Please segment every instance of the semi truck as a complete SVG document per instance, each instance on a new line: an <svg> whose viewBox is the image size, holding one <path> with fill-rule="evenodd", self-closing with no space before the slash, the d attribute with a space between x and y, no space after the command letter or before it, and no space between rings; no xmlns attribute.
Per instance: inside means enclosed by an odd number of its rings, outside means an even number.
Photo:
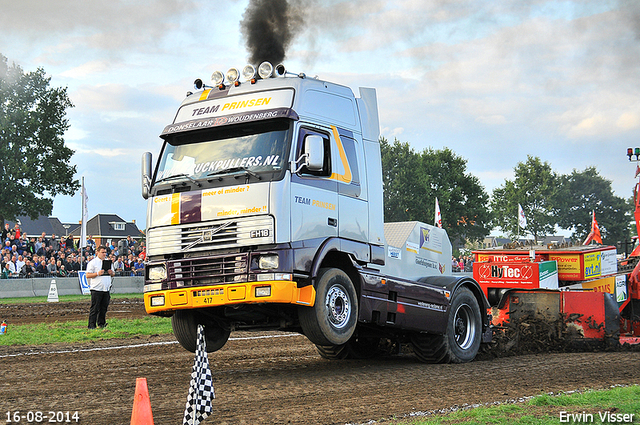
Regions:
<svg viewBox="0 0 640 425"><path fill-rule="evenodd" d="M428 362L466 362L474 359L481 344L491 340L487 298L473 277L451 273L451 244L445 230L420 222L383 223L383 188L376 89L360 87L357 97L349 87L287 71L284 67L266 62L257 67L248 64L243 70L215 71L209 86L199 78L180 105L174 118L161 132L162 145L156 162L149 151L142 156L142 195L147 201L147 255L144 290L145 309L150 315L171 316L173 332L184 349L195 352L197 327L204 324L208 353L224 347L232 331L278 330L302 333L316 346L321 356L329 359L364 358L409 345L420 360Z"/></svg>

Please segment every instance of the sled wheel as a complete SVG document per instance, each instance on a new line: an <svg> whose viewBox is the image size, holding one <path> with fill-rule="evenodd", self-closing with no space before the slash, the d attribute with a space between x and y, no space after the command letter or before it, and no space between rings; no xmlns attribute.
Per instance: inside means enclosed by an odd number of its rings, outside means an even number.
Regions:
<svg viewBox="0 0 640 425"><path fill-rule="evenodd" d="M357 359L367 359L381 356L391 350L384 350L381 346L381 339L374 337L358 337L356 333L348 342L342 345L329 345L331 346L316 345L317 350L321 357L330 360Z"/></svg>
<svg viewBox="0 0 640 425"><path fill-rule="evenodd" d="M206 350L208 353L217 351L225 345L230 335L230 331L225 330L215 323L211 322L205 323L200 322L194 312L185 310L178 310L172 317L171 321L174 334L181 346L188 351L195 353L197 346L197 328L199 323L204 325L206 345Z"/></svg>
<svg viewBox="0 0 640 425"><path fill-rule="evenodd" d="M320 269L317 279L316 298L314 307L298 306L298 313L304 335L314 344L324 346L343 345L350 339L355 330L358 314L357 297L355 289L348 275L343 270L332 268Z"/></svg>
<svg viewBox="0 0 640 425"><path fill-rule="evenodd" d="M446 331L444 335L423 334L417 333L412 335L411 339L415 355L422 361L432 363L460 363L472 361L475 357L480 347L482 328L481 313L477 300L468 288L460 288L455 293L451 305Z"/></svg>
<svg viewBox="0 0 640 425"><path fill-rule="evenodd" d="M321 357L328 360L343 360L349 358L349 351L347 346L344 344L342 345L316 345L316 349Z"/></svg>

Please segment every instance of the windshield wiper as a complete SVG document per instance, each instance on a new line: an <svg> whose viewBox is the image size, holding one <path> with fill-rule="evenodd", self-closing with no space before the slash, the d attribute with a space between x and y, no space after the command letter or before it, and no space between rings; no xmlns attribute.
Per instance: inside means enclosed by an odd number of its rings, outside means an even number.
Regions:
<svg viewBox="0 0 640 425"><path fill-rule="evenodd" d="M234 167L223 170L213 172L208 174L208 176L220 175L225 174L229 174L234 173L243 172L257 179L257 180L261 180L261 177L256 173L242 166L237 166L239 167Z"/></svg>
<svg viewBox="0 0 640 425"><path fill-rule="evenodd" d="M159 184L159 183L171 180L178 178L186 178L192 182L198 187L201 187L201 184L188 175L184 173L180 173L182 174L176 174L159 180L155 182L155 184Z"/></svg>

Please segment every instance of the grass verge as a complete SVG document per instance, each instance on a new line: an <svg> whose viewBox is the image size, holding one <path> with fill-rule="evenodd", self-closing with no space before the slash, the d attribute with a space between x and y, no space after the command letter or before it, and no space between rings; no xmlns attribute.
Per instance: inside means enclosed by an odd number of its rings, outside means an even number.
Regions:
<svg viewBox="0 0 640 425"><path fill-rule="evenodd" d="M34 303L47 303L47 296L38 296L36 297L29 297L7 298L0 298L0 304L11 304ZM87 295L59 295L59 302L64 302L83 301L92 299L90 294ZM138 298L142 299L143 295L139 293L121 294L116 294L112 293L110 298Z"/></svg>
<svg viewBox="0 0 640 425"><path fill-rule="evenodd" d="M25 345L38 345L54 343L75 343L106 339L121 338L129 338L135 336L166 334L172 333L171 322L170 318L166 318L154 316L149 316L144 318L132 319L108 319L107 328L88 330L86 320L77 321L46 323L39 323L10 326L6 334L0 336L0 346Z"/></svg>
<svg viewBox="0 0 640 425"><path fill-rule="evenodd" d="M449 414L436 414L432 417L398 422L391 422L397 425L441 425L462 424L469 425L484 424L507 425L556 425L560 423L569 423L576 424L583 423L598 424L621 423L640 423L640 385L627 386L604 390L590 390L585 392L559 395L541 395L533 398L527 402L518 404L506 404L495 406L459 410Z"/></svg>

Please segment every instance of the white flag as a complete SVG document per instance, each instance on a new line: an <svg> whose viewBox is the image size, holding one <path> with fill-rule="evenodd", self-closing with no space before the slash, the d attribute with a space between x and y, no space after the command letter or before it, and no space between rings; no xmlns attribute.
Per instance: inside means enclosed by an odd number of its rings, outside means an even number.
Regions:
<svg viewBox="0 0 640 425"><path fill-rule="evenodd" d="M82 187L81 191L82 203L82 220L81 229L80 242L79 246L81 249L87 247L87 238L86 227L88 219L88 206L87 208L88 197L84 185L84 176L82 179Z"/></svg>
<svg viewBox="0 0 640 425"><path fill-rule="evenodd" d="M441 213L437 197L436 196L435 205L435 225L440 228L442 228L442 222Z"/></svg>
<svg viewBox="0 0 640 425"><path fill-rule="evenodd" d="M518 223L520 227L524 229L526 227L527 223L527 221L523 210L520 204L518 204Z"/></svg>

